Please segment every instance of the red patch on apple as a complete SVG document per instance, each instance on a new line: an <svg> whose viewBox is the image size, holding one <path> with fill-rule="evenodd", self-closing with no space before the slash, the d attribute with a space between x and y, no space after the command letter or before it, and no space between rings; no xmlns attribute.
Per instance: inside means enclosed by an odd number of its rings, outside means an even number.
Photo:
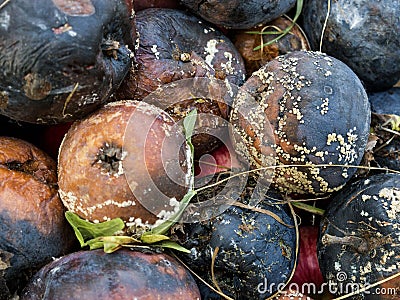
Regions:
<svg viewBox="0 0 400 300"><path fill-rule="evenodd" d="M195 162L195 173L196 177L203 177L208 175L212 175L217 173L229 170L236 167L240 167L240 163L236 156L233 146L229 143L226 143L220 147L209 154L206 154L200 157L199 161Z"/></svg>
<svg viewBox="0 0 400 300"><path fill-rule="evenodd" d="M313 283L317 288L321 286L324 281L319 265L317 255L317 243L319 231L318 227L314 226L299 226L300 241L299 252L297 266L294 274L289 285L290 288L290 283L295 283L299 287L301 292L302 286L307 283Z"/></svg>

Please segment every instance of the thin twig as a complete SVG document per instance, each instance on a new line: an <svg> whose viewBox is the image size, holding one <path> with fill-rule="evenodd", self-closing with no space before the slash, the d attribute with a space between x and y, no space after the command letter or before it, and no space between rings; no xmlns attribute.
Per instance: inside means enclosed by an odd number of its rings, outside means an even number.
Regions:
<svg viewBox="0 0 400 300"><path fill-rule="evenodd" d="M400 133L398 131L392 130L388 128L382 126L381 125L379 129L383 130L396 135L400 136Z"/></svg>
<svg viewBox="0 0 400 300"><path fill-rule="evenodd" d="M376 153L377 152L386 146L389 145L396 136L394 133L393 136L384 143L378 147L379 148L374 149L373 153Z"/></svg>

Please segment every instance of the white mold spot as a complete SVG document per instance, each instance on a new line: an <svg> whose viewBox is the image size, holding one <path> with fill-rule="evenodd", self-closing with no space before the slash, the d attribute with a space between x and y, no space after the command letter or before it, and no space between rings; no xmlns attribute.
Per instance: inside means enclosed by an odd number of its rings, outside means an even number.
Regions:
<svg viewBox="0 0 400 300"><path fill-rule="evenodd" d="M207 42L207 46L204 49L204 54L206 55L205 62L210 66L212 66L212 60L214 59L215 55L219 50L216 47L218 43L219 42L215 39L212 39Z"/></svg>
<svg viewBox="0 0 400 300"><path fill-rule="evenodd" d="M9 27L10 21L10 16L7 11L4 11L0 13L0 27L1 27L5 30L7 31Z"/></svg>
<svg viewBox="0 0 400 300"><path fill-rule="evenodd" d="M160 55L159 51L157 49L157 45L152 45L151 50L154 54L157 60L159 59L159 55Z"/></svg>

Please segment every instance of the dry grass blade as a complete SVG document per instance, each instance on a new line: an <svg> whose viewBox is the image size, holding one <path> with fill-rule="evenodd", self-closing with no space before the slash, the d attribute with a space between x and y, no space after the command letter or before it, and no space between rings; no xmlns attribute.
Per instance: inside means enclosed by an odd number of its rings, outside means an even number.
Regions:
<svg viewBox="0 0 400 300"><path fill-rule="evenodd" d="M400 133L394 130L387 128L383 126L381 126L380 129L387 132L391 133L395 135L400 136Z"/></svg>
<svg viewBox="0 0 400 300"><path fill-rule="evenodd" d="M195 162L210 166L217 167L215 168L229 170L232 168L223 165L219 165L214 163L204 161L200 161L196 160Z"/></svg>
<svg viewBox="0 0 400 300"><path fill-rule="evenodd" d="M351 168L361 169L372 170L382 171L390 173L400 174L400 171L395 170L387 168L367 166L353 165L328 164L291 164L287 165L276 165L258 168L250 170L239 172L226 178L220 180L212 184L204 186L195 190L198 193L202 191L219 185L232 179L233 178L256 172L263 171L280 168L290 168L294 167L315 169L319 167L324 168L334 167Z"/></svg>
<svg viewBox="0 0 400 300"><path fill-rule="evenodd" d="M320 216L324 215L325 211L324 210L311 205L306 204L301 202L295 201L292 200L292 205L300 209L311 213L314 215L320 215Z"/></svg>
<svg viewBox="0 0 400 300"><path fill-rule="evenodd" d="M278 216L274 213L268 210L251 206L235 201L233 204L235 206L247 209L264 214L270 216L276 220L276 221L285 226L291 228L295 227L294 226L287 224Z"/></svg>
<svg viewBox="0 0 400 300"><path fill-rule="evenodd" d="M295 272L297 265L299 250L300 243L300 239L299 224L297 221L297 215L296 215L292 205L289 201L288 204L293 218L294 226L296 233L296 242L295 257L293 269L291 273L289 278L287 279L286 284L288 284L291 280ZM267 300L272 300L281 293L281 290L278 290L276 293L266 299Z"/></svg>
<svg viewBox="0 0 400 300"><path fill-rule="evenodd" d="M322 47L323 39L326 29L327 23L329 18L331 7L331 0L326 0L328 1L327 6L327 13L324 22L321 34L319 49L320 52L322 52Z"/></svg>
<svg viewBox="0 0 400 300"><path fill-rule="evenodd" d="M285 204L288 202L286 201L297 202L307 202L320 200L324 200L329 199L329 196L325 196L323 197L315 197L311 198L297 199L288 199L284 201L279 201L279 199L275 199L278 200L274 203L277 204Z"/></svg>
<svg viewBox="0 0 400 300"><path fill-rule="evenodd" d="M377 148L372 151L375 153L387 146L391 143L396 136L396 134L394 134L390 139L386 141L381 145Z"/></svg>
<svg viewBox="0 0 400 300"><path fill-rule="evenodd" d="M66 108L72 97L76 91L79 85L78 81L74 86L71 92L67 97L66 101L65 101L62 113L63 116L66 116L65 113Z"/></svg>
<svg viewBox="0 0 400 300"><path fill-rule="evenodd" d="M6 0L0 4L0 10L6 6L11 0Z"/></svg>
<svg viewBox="0 0 400 300"><path fill-rule="evenodd" d="M221 293L223 293L220 287L219 286L217 281L215 277L215 273L214 270L216 257L219 251L219 247L216 247L213 252L212 258L211 261L211 273L212 281L216 289Z"/></svg>

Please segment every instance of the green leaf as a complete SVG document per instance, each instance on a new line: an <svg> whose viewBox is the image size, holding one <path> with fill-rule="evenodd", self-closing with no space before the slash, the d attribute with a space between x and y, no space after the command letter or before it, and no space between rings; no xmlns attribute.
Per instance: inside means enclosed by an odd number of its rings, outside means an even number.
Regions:
<svg viewBox="0 0 400 300"><path fill-rule="evenodd" d="M89 246L89 249L91 250L100 249L98 248L103 248L104 246L104 242L98 238L94 239L92 239L86 242L83 246Z"/></svg>
<svg viewBox="0 0 400 300"><path fill-rule="evenodd" d="M85 241L96 238L106 236L110 236L119 231L123 229L125 225L122 219L118 218L108 221L100 223L93 223L85 220L81 218L73 212L67 211L65 213L65 217L72 227L78 240L80 243L81 247L86 246Z"/></svg>
<svg viewBox="0 0 400 300"><path fill-rule="evenodd" d="M185 195L181 200L179 210L169 219L164 221L164 222L157 226L153 228L149 231L149 234L158 235L162 235L166 234L171 227L177 222L178 222L182 214L191 200L197 192L193 190L189 190Z"/></svg>
<svg viewBox="0 0 400 300"><path fill-rule="evenodd" d="M117 243L107 242L105 242L104 245L104 252L106 253L110 253L114 252L122 247L123 246Z"/></svg>
<svg viewBox="0 0 400 300"><path fill-rule="evenodd" d="M185 136L186 140L191 140L192 135L194 130L197 117L197 110L195 109L191 111L184 117L183 124L185 132Z"/></svg>
<svg viewBox="0 0 400 300"><path fill-rule="evenodd" d="M132 237L128 236L105 236L92 239L84 243L90 247L90 250L98 249L99 248L104 248L105 253L110 253L115 251L122 247L123 246L130 245L138 243L140 243L140 241Z"/></svg>
<svg viewBox="0 0 400 300"><path fill-rule="evenodd" d="M168 248L176 250L182 252L186 253L190 253L191 251L187 249L175 242L170 240L167 241L163 241L160 243L156 245L159 246L163 248Z"/></svg>
<svg viewBox="0 0 400 300"><path fill-rule="evenodd" d="M141 237L141 241L146 244L151 244L156 243L162 241L168 240L170 239L168 236L160 234L154 234L150 232L145 232Z"/></svg>
<svg viewBox="0 0 400 300"><path fill-rule="evenodd" d="M399 132L400 130L400 116L394 114L390 114L392 115L389 115L389 122L391 125L392 130Z"/></svg>

